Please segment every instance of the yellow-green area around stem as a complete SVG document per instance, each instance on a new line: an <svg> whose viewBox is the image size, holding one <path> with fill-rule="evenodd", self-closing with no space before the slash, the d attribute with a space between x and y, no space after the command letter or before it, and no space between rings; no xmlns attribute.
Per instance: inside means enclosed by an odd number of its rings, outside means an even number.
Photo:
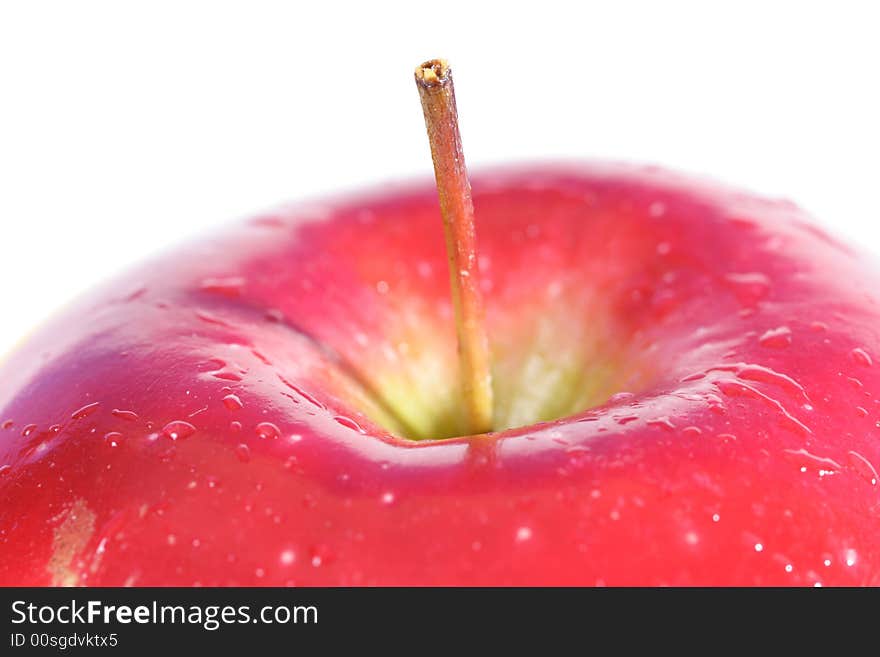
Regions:
<svg viewBox="0 0 880 657"><path fill-rule="evenodd" d="M644 379L637 369L626 364L633 361L617 335L601 318L609 316L576 294L557 294L550 298L543 296L518 304L518 310L496 313L489 321L491 346L495 420L492 431L499 431L573 415L606 401L610 396ZM428 315L417 303L406 309L398 307L395 324L388 327L386 335L375 337L367 347L369 391L350 390L350 403L391 433L412 440L439 440L468 434L463 404L454 336L449 326Z"/></svg>

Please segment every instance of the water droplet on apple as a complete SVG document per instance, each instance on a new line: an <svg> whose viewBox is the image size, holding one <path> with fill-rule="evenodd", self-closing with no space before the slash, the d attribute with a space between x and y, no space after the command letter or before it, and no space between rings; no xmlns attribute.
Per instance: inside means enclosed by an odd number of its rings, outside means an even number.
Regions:
<svg viewBox="0 0 880 657"><path fill-rule="evenodd" d="M100 402L93 402L95 403L88 404L78 409L71 414L71 419L78 420L86 417L90 415L96 411L100 405Z"/></svg>
<svg viewBox="0 0 880 657"><path fill-rule="evenodd" d="M874 487L880 479L876 470L872 463L861 454L854 451L849 451L847 455L847 460L850 467L860 476L866 481Z"/></svg>
<svg viewBox="0 0 880 657"><path fill-rule="evenodd" d="M334 419L337 423L347 428L352 429L364 435L366 432L359 424L352 419L344 416L335 416Z"/></svg>
<svg viewBox="0 0 880 657"><path fill-rule="evenodd" d="M189 423L184 421L173 421L163 426L162 434L174 441L180 439L184 439L192 435L196 432L196 427Z"/></svg>
<svg viewBox="0 0 880 657"><path fill-rule="evenodd" d="M738 378L746 380L762 382L780 386L782 388L787 388L791 393L795 393L802 397L805 402L811 402L805 390L801 384L791 377L764 366L743 363L731 367Z"/></svg>
<svg viewBox="0 0 880 657"><path fill-rule="evenodd" d="M322 410L326 410L326 408L322 403L302 389L297 386L280 374L277 374L280 381L286 386L309 403Z"/></svg>
<svg viewBox="0 0 880 657"><path fill-rule="evenodd" d="M5 465L0 466L0 476L4 476L11 470L11 466L7 464L3 464Z"/></svg>
<svg viewBox="0 0 880 657"><path fill-rule="evenodd" d="M731 273L726 275L723 280L728 287L734 294L742 306L753 306L767 295L770 289L771 285L770 279L764 274L756 272L750 272L746 273Z"/></svg>
<svg viewBox="0 0 880 657"><path fill-rule="evenodd" d="M21 432L21 437L27 437L31 435L37 428L37 424L29 424L24 426Z"/></svg>
<svg viewBox="0 0 880 657"><path fill-rule="evenodd" d="M672 431L675 429L675 425L668 416L663 416L647 420L647 425L658 426L662 428L667 431Z"/></svg>
<svg viewBox="0 0 880 657"><path fill-rule="evenodd" d="M278 427L274 424L270 422L262 422L256 426L255 431L258 437L262 439L278 439L281 433Z"/></svg>
<svg viewBox="0 0 880 657"><path fill-rule="evenodd" d="M119 432L109 432L104 435L104 441L108 446L116 448L121 442L123 435Z"/></svg>
<svg viewBox="0 0 880 657"><path fill-rule="evenodd" d="M809 428L789 413L781 403L777 400L749 385L738 381L721 379L714 382L715 386L726 396L731 397L750 397L758 400L779 412L785 426L802 435L810 435L812 432Z"/></svg>
<svg viewBox="0 0 880 657"><path fill-rule="evenodd" d="M393 492L388 491L383 493L381 497L381 502L385 505L389 505L393 504L396 498Z"/></svg>
<svg viewBox="0 0 880 657"><path fill-rule="evenodd" d="M231 328L233 325L215 314L202 310L196 310L194 314L195 314L197 318L206 323Z"/></svg>
<svg viewBox="0 0 880 657"><path fill-rule="evenodd" d="M790 346L792 342L792 334L790 329L786 326L782 326L777 328L766 331L758 340L760 345L767 348L780 349Z"/></svg>
<svg viewBox="0 0 880 657"><path fill-rule="evenodd" d="M272 364L269 358L265 356L262 352L257 349L251 349L251 353L264 364L271 366Z"/></svg>
<svg viewBox="0 0 880 657"><path fill-rule="evenodd" d="M798 465L801 471L815 470L820 477L824 477L830 475L835 474L841 470L841 465L831 458L817 456L803 448L795 450L793 449L787 449L783 450L784 454Z"/></svg>
<svg viewBox="0 0 880 657"><path fill-rule="evenodd" d="M234 421L230 423L230 430L234 432L239 432L242 430L242 426L241 422L237 421Z"/></svg>
<svg viewBox="0 0 880 657"><path fill-rule="evenodd" d="M854 348L850 353L851 358L858 364L862 366L868 367L872 366L872 358L864 349L860 348Z"/></svg>
<svg viewBox="0 0 880 657"><path fill-rule="evenodd" d="M11 419L6 419L0 426L2 429L7 430L13 427L14 423Z"/></svg>
<svg viewBox="0 0 880 657"><path fill-rule="evenodd" d="M241 381L241 374L244 373L241 368L234 363L228 363L221 359L215 358L210 360L210 362L216 369L210 372L211 376L220 380L233 381Z"/></svg>
<svg viewBox="0 0 880 657"><path fill-rule="evenodd" d="M243 408L243 404L238 396L234 394L228 394L221 399L225 407L229 410L239 410Z"/></svg>
<svg viewBox="0 0 880 657"><path fill-rule="evenodd" d="M583 445L577 445L567 449L566 452L570 464L577 468L583 467L590 459L590 452L588 447Z"/></svg>
<svg viewBox="0 0 880 657"><path fill-rule="evenodd" d="M138 420L139 416L135 412L126 410L114 409L110 412L113 416L128 422L134 422Z"/></svg>
<svg viewBox="0 0 880 657"><path fill-rule="evenodd" d="M705 400L710 411L718 415L724 415L726 411L723 400L719 396L712 393L707 393L705 396Z"/></svg>
<svg viewBox="0 0 880 657"><path fill-rule="evenodd" d="M246 444L242 443L237 445L234 451L237 457L241 462L246 463L251 460L251 456L249 447Z"/></svg>
<svg viewBox="0 0 880 657"><path fill-rule="evenodd" d="M268 309L264 315L267 321L274 323L282 323L285 318L283 312L277 309Z"/></svg>

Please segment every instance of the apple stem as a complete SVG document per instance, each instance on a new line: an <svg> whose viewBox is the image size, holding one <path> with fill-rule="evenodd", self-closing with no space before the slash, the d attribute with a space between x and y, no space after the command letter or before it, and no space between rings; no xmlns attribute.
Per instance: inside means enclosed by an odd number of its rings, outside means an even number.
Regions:
<svg viewBox="0 0 880 657"><path fill-rule="evenodd" d="M462 148L451 69L445 60L436 59L425 62L416 68L415 79L419 92L429 139L445 235L455 316L463 394L471 433L484 433L492 430L493 400L489 346L485 323L485 314L479 279L473 205Z"/></svg>

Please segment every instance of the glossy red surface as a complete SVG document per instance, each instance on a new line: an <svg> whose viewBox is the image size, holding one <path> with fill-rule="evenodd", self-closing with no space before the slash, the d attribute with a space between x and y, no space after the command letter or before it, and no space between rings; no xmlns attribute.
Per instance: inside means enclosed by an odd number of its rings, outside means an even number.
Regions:
<svg viewBox="0 0 880 657"><path fill-rule="evenodd" d="M880 584L880 379L875 358L880 356L880 275L862 255L820 233L796 207L652 169L593 164L553 166L476 175L473 182L489 328L501 361L499 383L522 392L563 361L583 375L574 377L586 408L565 418L480 437L416 442L398 438L369 419L384 416L377 399L418 421L454 403L455 360L441 224L432 187L405 188L268 214L160 257L75 303L5 359L0 373L0 583L102 585L617 584ZM515 391L506 417L517 418Z"/></svg>

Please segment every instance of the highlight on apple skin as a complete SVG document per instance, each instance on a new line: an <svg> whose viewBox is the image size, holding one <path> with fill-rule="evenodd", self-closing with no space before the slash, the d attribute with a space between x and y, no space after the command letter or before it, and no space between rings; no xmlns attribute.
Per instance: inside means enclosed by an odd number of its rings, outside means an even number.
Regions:
<svg viewBox="0 0 880 657"><path fill-rule="evenodd" d="M795 206L652 168L586 162L486 171L472 179L494 386L493 432L462 437L454 322L435 188L418 184L270 212L161 256L71 304L0 364L0 585L354 585L386 584L743 585L880 585L880 487L880 379L874 359L880 352L880 276L868 257L824 234Z"/></svg>

